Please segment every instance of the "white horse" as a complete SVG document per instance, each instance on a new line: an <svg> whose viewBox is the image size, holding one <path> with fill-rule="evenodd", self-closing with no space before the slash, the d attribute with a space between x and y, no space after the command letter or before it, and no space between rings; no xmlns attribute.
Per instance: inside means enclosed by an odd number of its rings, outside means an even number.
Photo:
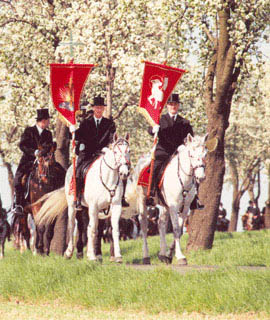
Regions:
<svg viewBox="0 0 270 320"><path fill-rule="evenodd" d="M112 229L116 262L122 262L122 258L120 250L119 239L119 221L121 214L122 207L121 203L123 192L123 185L122 180L126 179L129 173L130 163L129 135L127 134L125 138L118 138L115 133L111 147L103 149L104 154L97 159L91 166L87 173L85 180L85 186L83 194L82 204L88 208L89 219L89 223L87 231L88 240L87 253L87 258L93 261L97 260L94 250L94 242L97 232L98 221L99 213L103 211L110 212L111 216ZM70 184L72 177L72 166L67 171L65 185L66 186L47 195L47 199L39 211L36 219L38 224L51 221L68 207L68 230L69 240L65 255L66 258L71 258L74 250L74 237L75 219L76 213L74 203L74 196L70 192Z"/></svg>
<svg viewBox="0 0 270 320"><path fill-rule="evenodd" d="M201 183L205 178L205 159L207 152L205 145L207 135L203 137L195 136L194 138L188 133L185 144L180 146L165 169L163 181L160 191L166 205L161 202L157 206L159 209L159 220L160 246L160 251L159 258L164 261L168 262L168 257L166 257L166 251L167 247L166 240L166 228L169 216L169 214L172 222L175 247L175 254L178 264L187 264L186 259L181 250L180 245L180 241L183 231L183 223L188 213L190 205L195 195L196 189L196 181ZM133 178L133 182L127 190L127 194L132 193L131 189L137 193L137 211L139 215L143 240L143 263L149 264L150 260L147 242L147 230L148 226L147 209L145 205L145 201L147 193L147 188L139 185L138 184L139 175L143 168L150 164L150 157L142 157L138 162L134 170Z"/></svg>

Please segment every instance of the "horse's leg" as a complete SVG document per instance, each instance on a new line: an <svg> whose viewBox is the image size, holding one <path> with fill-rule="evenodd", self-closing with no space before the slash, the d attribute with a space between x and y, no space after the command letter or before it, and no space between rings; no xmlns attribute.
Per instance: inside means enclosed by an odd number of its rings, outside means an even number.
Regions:
<svg viewBox="0 0 270 320"><path fill-rule="evenodd" d="M44 253L43 238L45 230L45 226L38 227L37 225L36 230L36 252L41 255L45 254Z"/></svg>
<svg viewBox="0 0 270 320"><path fill-rule="evenodd" d="M98 231L94 241L94 248L95 254L99 261L102 261L102 240L105 224L105 219L98 219Z"/></svg>
<svg viewBox="0 0 270 320"><path fill-rule="evenodd" d="M121 205L112 205L111 208L111 213L112 211L111 218L112 230L112 234L114 246L115 263L116 262L120 263L122 262L122 258L120 250L119 237L120 234L119 229L119 222L121 214L121 209L122 209Z"/></svg>
<svg viewBox="0 0 270 320"><path fill-rule="evenodd" d="M150 260L149 252L147 240L147 234L148 226L147 211L145 207L145 211L142 213L140 213L139 218L140 226L142 234L143 242L143 264L149 264L151 263Z"/></svg>
<svg viewBox="0 0 270 320"><path fill-rule="evenodd" d="M158 225L160 237L160 252L158 256L159 259L163 262L167 263L171 263L172 259L172 258L167 256L166 254L167 246L166 237L168 221L169 218L168 213L167 213L165 208L161 206L158 206L159 212L159 216Z"/></svg>
<svg viewBox="0 0 270 320"><path fill-rule="evenodd" d="M170 215L173 228L173 232L175 245L175 256L177 260L178 264L185 265L187 264L186 258L183 254L181 250L180 243L180 239L182 235L183 231L183 223L188 209L186 207L183 211L180 218L179 216L175 206L170 206L169 211L170 209Z"/></svg>
<svg viewBox="0 0 270 320"><path fill-rule="evenodd" d="M48 256L50 253L50 246L52 239L54 235L54 229L56 221L56 218L52 223L48 224L45 228L44 237L44 253Z"/></svg>
<svg viewBox="0 0 270 320"><path fill-rule="evenodd" d="M83 257L83 237L84 225L83 216L84 212L83 211L80 211L76 212L77 227L78 235L76 246L77 250L77 255L76 255L78 259L82 259Z"/></svg>
<svg viewBox="0 0 270 320"><path fill-rule="evenodd" d="M64 254L64 256L66 259L70 259L72 257L74 249L74 237L75 221L75 217L76 219L74 204L69 204L68 207L68 245L66 250Z"/></svg>
<svg viewBox="0 0 270 320"><path fill-rule="evenodd" d="M3 234L1 234L0 237L0 259L3 259L4 257L4 244L5 240Z"/></svg>
<svg viewBox="0 0 270 320"><path fill-rule="evenodd" d="M89 217L89 222L87 230L88 240L87 256L88 260L92 261L96 261L97 259L94 248L95 242L95 238L97 234L98 222L98 213L95 207L91 206L90 205L88 209Z"/></svg>

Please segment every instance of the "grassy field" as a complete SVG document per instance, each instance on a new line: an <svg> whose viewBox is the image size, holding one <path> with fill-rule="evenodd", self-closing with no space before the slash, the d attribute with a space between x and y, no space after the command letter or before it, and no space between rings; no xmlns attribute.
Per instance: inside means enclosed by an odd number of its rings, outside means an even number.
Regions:
<svg viewBox="0 0 270 320"><path fill-rule="evenodd" d="M35 257L29 252L21 254L13 249L10 243L7 247L6 258L0 262L0 310L2 315L6 315L6 319L12 320L20 310L21 319L88 319L119 319L270 319L270 268L243 269L238 266L270 267L270 231L258 231L243 233L217 233L212 250L192 253L187 255L189 265L214 266L219 266L211 271L192 269L183 274L160 264L157 258L157 253L159 249L159 237L153 237L149 239L149 245L152 262L155 266L150 270L138 270L126 264L141 263L142 240L120 242L124 261L123 265L116 265L109 262L109 246L104 244L104 261L102 265L97 263L90 263L86 259L78 260L74 257L70 261L54 255L47 257ZM22 314L28 314L29 310L33 310L31 316L23 318ZM182 242L184 249L187 239L186 234ZM171 242L172 236L168 234L168 241Z"/></svg>

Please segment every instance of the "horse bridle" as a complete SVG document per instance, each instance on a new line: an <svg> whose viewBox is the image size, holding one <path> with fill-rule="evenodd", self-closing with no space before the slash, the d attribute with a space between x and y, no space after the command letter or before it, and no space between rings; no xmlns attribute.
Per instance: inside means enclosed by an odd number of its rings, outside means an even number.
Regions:
<svg viewBox="0 0 270 320"><path fill-rule="evenodd" d="M128 141L122 138L118 140L113 146L114 161L118 165L114 168L109 165L106 161L104 157L103 158L104 163L112 170L114 170L118 169L118 172L121 165L121 163L118 164L118 160L117 162L116 156L116 152L114 150L115 146L116 147L120 150L121 154L125 154L128 152L126 152L128 148L129 148L129 144ZM119 147L119 144L123 143L127 145L127 147L125 151L125 152L122 152ZM130 163L129 159L128 158L127 160L125 156L126 163L129 167Z"/></svg>
<svg viewBox="0 0 270 320"><path fill-rule="evenodd" d="M190 159L190 166L192 170L192 173L190 174L186 173L181 165L180 158L180 152L178 152L177 157L178 158L177 171L178 178L182 187L183 191L182 189L183 202L179 212L182 212L185 204L185 199L190 190L192 189L193 185L197 185L194 183L195 177L195 171L199 168L205 168L205 164L199 165L194 167L192 166L192 162ZM184 186L182 179L181 180L180 170L187 176L189 177L193 177L190 187L185 189ZM189 159L195 158L190 154L190 150L188 150L188 155Z"/></svg>
<svg viewBox="0 0 270 320"><path fill-rule="evenodd" d="M128 152L126 152L129 147L129 145L128 141L122 138L123 139L119 139L113 146L114 162L119 165L114 168L109 165L106 161L104 156L103 156L101 161L100 162L100 179L102 183L102 184L109 193L110 195L110 203L106 213L105 211L103 212L107 215L110 209L110 204L111 206L112 199L115 195L116 190L119 184L120 178L119 170L122 164L120 163L118 164L118 162L116 158L116 153L114 150L115 147L119 147L118 148L122 154L126 154ZM118 178L115 186L113 189L109 189L106 185L102 178L102 160L108 168L114 171L115 170L117 169L117 174L118 172L117 178ZM126 151L122 152L118 145L123 142L125 142L127 145ZM126 161L126 163L129 167L130 164L130 161L125 157Z"/></svg>

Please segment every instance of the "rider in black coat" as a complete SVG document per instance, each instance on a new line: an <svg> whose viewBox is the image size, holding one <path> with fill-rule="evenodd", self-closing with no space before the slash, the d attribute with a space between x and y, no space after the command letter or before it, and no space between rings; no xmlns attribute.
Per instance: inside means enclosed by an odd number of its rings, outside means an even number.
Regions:
<svg viewBox="0 0 270 320"><path fill-rule="evenodd" d="M25 174L27 175L31 172L36 156L38 156L40 152L38 147L42 146L42 148L46 150L46 146L50 147L53 142L52 133L46 128L49 126L50 118L48 111L48 109L38 109L37 112L36 125L31 127L27 127L24 131L22 135L20 140L19 147L23 153L16 172L14 182L15 191L14 202L14 209L15 213L19 214L23 214L24 196L24 189L22 185L22 179Z"/></svg>
<svg viewBox="0 0 270 320"><path fill-rule="evenodd" d="M76 170L76 183L77 197L76 210L82 210L81 203L81 194L83 186L83 170L86 164L90 163L103 148L108 146L113 140L113 136L116 131L116 127L114 121L110 119L103 117L103 113L105 108L104 98L99 96L94 98L93 108L94 112L93 115L82 121L79 127L75 132L75 140L78 141L79 146L78 151L79 153L77 161ZM71 125L70 130L71 132L76 129Z"/></svg>
<svg viewBox="0 0 270 320"><path fill-rule="evenodd" d="M146 206L155 206L154 199L155 194L159 181L160 171L164 163L170 159L170 158L181 144L184 144L184 140L190 133L193 137L193 130L190 122L179 115L177 113L180 103L178 94L172 94L169 99L167 103L168 113L161 116L159 125L149 128L148 131L152 136L158 129L158 141L155 152L155 157L154 164L151 187L150 197L146 199ZM191 205L191 209L202 209L203 207L198 201L198 197L196 197Z"/></svg>

